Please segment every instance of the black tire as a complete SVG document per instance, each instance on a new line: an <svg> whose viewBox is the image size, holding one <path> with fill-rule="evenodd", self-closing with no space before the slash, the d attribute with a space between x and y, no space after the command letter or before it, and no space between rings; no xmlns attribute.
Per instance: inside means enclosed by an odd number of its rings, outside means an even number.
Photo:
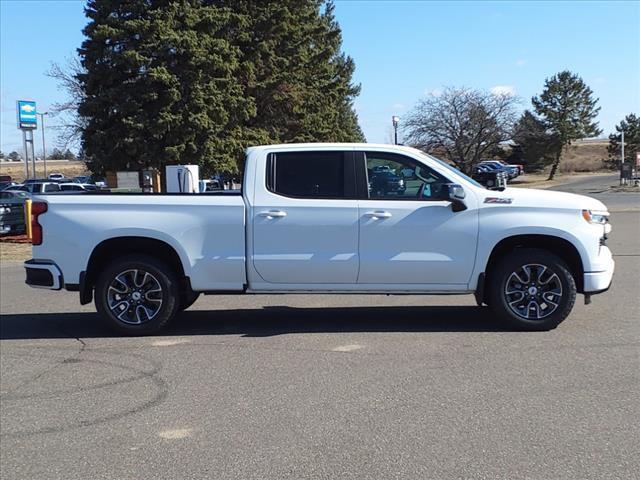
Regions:
<svg viewBox="0 0 640 480"><path fill-rule="evenodd" d="M194 292L190 290L186 292L183 292L180 296L180 303L177 311L183 311L187 309L194 304L199 297L201 292Z"/></svg>
<svg viewBox="0 0 640 480"><path fill-rule="evenodd" d="M120 333L128 335L146 335L155 333L166 327L177 313L180 302L178 283L175 273L164 263L153 257L142 255L129 255L115 260L106 266L98 278L95 289L95 302L97 310L110 327ZM123 308L119 316L113 312L119 308Z"/></svg>
<svg viewBox="0 0 640 480"><path fill-rule="evenodd" d="M502 258L488 276L487 294L490 307L501 319L518 330L545 331L556 328L570 313L575 303L577 291L575 281L565 262L555 255L543 249L524 248L513 251Z"/></svg>

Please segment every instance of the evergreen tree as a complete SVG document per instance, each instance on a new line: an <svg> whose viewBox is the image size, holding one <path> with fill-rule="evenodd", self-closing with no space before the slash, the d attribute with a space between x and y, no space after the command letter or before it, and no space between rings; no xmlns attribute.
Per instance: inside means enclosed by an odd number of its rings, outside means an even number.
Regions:
<svg viewBox="0 0 640 480"><path fill-rule="evenodd" d="M567 147L575 140L599 135L601 131L596 120L600 107L596 107L598 99L593 97L593 92L578 75L567 71L563 71L546 80L544 90L540 96L531 98L536 113L542 117L547 128L557 137L559 142L548 180L553 179L559 165L563 149Z"/></svg>
<svg viewBox="0 0 640 480"><path fill-rule="evenodd" d="M319 0L185 0L178 2L174 0L89 0L86 12L91 21L83 31L87 38L79 50L83 69L77 76L83 88L78 110L83 124L82 144L92 170L100 172L127 167L133 169L150 166L159 167L172 163L197 163L208 173L215 171L234 171L245 147L252 144L303 141L363 141L352 103L360 88L351 82L354 69L353 60L341 53L341 33L333 14L333 5Z"/></svg>
<svg viewBox="0 0 640 480"><path fill-rule="evenodd" d="M557 136L547 130L546 124L527 109L514 126L513 140L515 144L510 155L506 159L507 161L526 165L526 170L531 172L538 171L551 164L555 159L555 154L559 148L559 142Z"/></svg>
<svg viewBox="0 0 640 480"><path fill-rule="evenodd" d="M87 120L83 135L83 149L91 159L90 168L96 172L125 167L135 169L152 166L160 168L169 163L199 164L206 169L235 170L237 153L242 149L242 125L254 112L236 79L239 73L238 53L227 40L229 27L235 20L235 15L227 8L204 7L200 0L171 1L167 0L90 0L86 9L90 22L84 30L87 38L79 51L86 73L79 75L85 95L78 112Z"/></svg>
<svg viewBox="0 0 640 480"><path fill-rule="evenodd" d="M257 111L247 123L253 137L262 143L321 141L363 141L364 137L357 123L357 118L353 108L353 100L359 93L360 87L352 84L351 80L355 67L352 59L341 53L341 32L335 20L333 3L316 0L292 0L270 1L248 0L213 1L215 5L231 8L241 19L232 33L232 41L241 53L242 74L239 79L247 98L251 99Z"/></svg>
<svg viewBox="0 0 640 480"><path fill-rule="evenodd" d="M609 134L609 144L607 148L608 156L606 163L610 168L620 168L621 148L622 132L624 132L625 156L625 162L631 162L635 165L636 155L640 150L640 118L633 113L628 115L615 127L616 133Z"/></svg>

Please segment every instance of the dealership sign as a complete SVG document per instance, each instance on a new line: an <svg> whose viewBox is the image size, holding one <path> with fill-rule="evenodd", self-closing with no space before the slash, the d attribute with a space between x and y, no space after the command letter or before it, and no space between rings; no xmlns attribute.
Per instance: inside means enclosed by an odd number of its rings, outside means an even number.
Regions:
<svg viewBox="0 0 640 480"><path fill-rule="evenodd" d="M17 100L17 118L18 128L25 130L32 129L36 129L37 127L36 103L33 101Z"/></svg>

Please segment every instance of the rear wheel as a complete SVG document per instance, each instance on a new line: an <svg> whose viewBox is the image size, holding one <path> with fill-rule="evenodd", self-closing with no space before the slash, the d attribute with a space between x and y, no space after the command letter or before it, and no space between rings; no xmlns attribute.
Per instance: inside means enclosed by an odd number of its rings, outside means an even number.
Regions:
<svg viewBox="0 0 640 480"><path fill-rule="evenodd" d="M567 266L560 258L545 250L539 249L518 249L506 255L490 274L488 294L490 306L499 317L516 328L523 330L550 330L556 327L569 315L575 302L577 291L575 281Z"/></svg>
<svg viewBox="0 0 640 480"><path fill-rule="evenodd" d="M96 282L95 298L96 308L106 322L118 332L130 335L143 335L155 333L165 327L177 313L179 305L178 284L175 274L168 266L152 257L141 255L130 255L116 260L105 268Z"/></svg>

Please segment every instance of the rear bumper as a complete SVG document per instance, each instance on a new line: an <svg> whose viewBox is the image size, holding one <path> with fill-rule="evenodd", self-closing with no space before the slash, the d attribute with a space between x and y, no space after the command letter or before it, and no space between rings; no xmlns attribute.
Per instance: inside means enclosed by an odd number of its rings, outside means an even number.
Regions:
<svg viewBox="0 0 640 480"><path fill-rule="evenodd" d="M55 263L48 261L41 261L32 259L25 262L24 265L26 272L26 278L25 283L34 288L41 288L55 290L61 290L63 283L62 273Z"/></svg>
<svg viewBox="0 0 640 480"><path fill-rule="evenodd" d="M609 289L611 284L615 268L615 263L611 255L603 271L593 272L585 272L584 277L584 293L593 294L601 293Z"/></svg>

